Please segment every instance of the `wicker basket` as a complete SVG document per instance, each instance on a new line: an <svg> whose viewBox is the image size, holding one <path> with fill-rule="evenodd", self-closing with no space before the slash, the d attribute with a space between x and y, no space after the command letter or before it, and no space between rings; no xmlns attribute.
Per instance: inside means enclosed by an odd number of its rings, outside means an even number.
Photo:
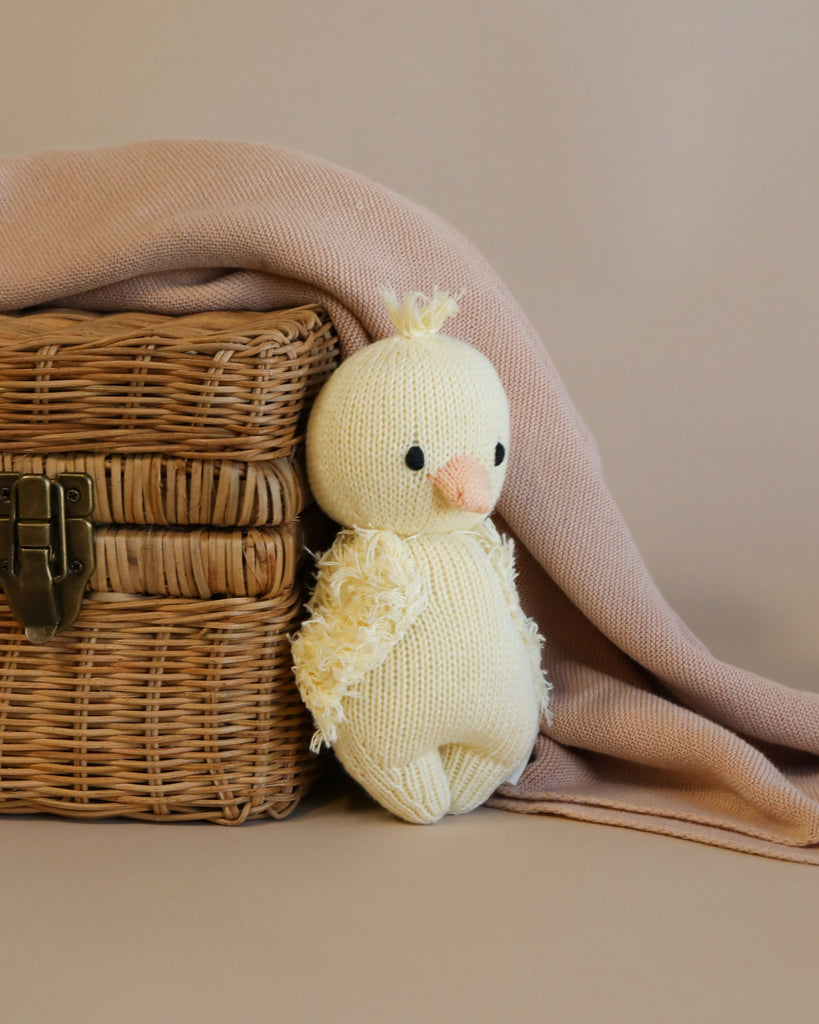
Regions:
<svg viewBox="0 0 819 1024"><path fill-rule="evenodd" d="M80 818L123 816L153 820L205 819L228 824L263 816L283 817L293 809L316 773L317 759L308 752L311 725L293 683L288 642L303 609L302 514L309 500L300 448L309 404L336 363L336 337L325 313L313 306L271 313L225 312L172 317L138 313L107 315L53 309L0 317L0 472L56 476L62 472L87 473L94 483L93 542L96 565L77 621L40 647L30 644L0 593L0 812L48 812Z"/></svg>

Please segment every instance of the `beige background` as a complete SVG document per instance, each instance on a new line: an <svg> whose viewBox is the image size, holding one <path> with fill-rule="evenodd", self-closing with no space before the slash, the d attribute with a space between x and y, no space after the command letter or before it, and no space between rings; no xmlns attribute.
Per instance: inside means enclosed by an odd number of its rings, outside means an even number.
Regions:
<svg viewBox="0 0 819 1024"><path fill-rule="evenodd" d="M794 686L819 689L817 407L819 295L819 5L813 0L527 0L394 3L390 0L188 0L5 0L0 7L0 154L168 136L245 138L291 146L354 168L425 204L454 223L488 255L539 330L601 449L607 478L654 576L669 600L718 656ZM293 820L233 830L117 824L94 826L36 819L0 821L1 967L3 1022L350 1020L772 1021L815 1012L816 876L805 869L626 831L485 810L429 830L400 825L348 790L317 798Z"/></svg>

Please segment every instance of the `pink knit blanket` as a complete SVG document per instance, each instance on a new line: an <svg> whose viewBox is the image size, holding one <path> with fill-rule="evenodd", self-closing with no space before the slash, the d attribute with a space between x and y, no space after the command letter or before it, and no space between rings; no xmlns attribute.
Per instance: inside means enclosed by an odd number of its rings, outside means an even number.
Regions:
<svg viewBox="0 0 819 1024"><path fill-rule="evenodd" d="M235 142L165 141L98 150L50 152L0 161L0 310L50 303L99 310L134 309L173 313L226 308L269 309L316 301L330 311L346 354L391 331L378 291L385 282L401 291L465 290L461 313L446 329L480 349L494 362L510 397L513 421L509 471L500 509L503 527L517 537L521 599L547 639L544 660L553 685L553 725L543 726L534 758L517 785L503 787L491 802L510 811L540 812L658 832L794 861L819 863L819 694L797 691L717 661L671 609L656 588L602 479L595 443L569 399L543 344L506 288L480 254L447 223L404 198L347 170L287 150Z"/></svg>

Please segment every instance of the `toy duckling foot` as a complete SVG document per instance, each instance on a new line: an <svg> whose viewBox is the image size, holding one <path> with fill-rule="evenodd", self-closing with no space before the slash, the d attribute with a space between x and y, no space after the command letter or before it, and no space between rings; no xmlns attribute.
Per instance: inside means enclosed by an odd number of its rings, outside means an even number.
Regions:
<svg viewBox="0 0 819 1024"><path fill-rule="evenodd" d="M449 783L439 752L435 750L426 752L402 767L391 767L379 765L361 749L357 750L353 757L344 758L337 746L336 751L347 770L369 793L383 807L408 822L418 824L432 824L444 817L450 811L450 790Z"/></svg>
<svg viewBox="0 0 819 1024"><path fill-rule="evenodd" d="M449 813L454 814L466 813L483 804L509 775L509 766L499 765L496 760L477 750L460 744L451 744L441 749L442 763L448 779L451 799Z"/></svg>
<svg viewBox="0 0 819 1024"><path fill-rule="evenodd" d="M446 815L467 813L484 803L509 775L509 766L476 749L460 744L451 744L441 748L423 753L407 764L399 767L381 765L361 748L336 748L336 752L347 770L369 793L383 807L406 821L417 824L434 824Z"/></svg>

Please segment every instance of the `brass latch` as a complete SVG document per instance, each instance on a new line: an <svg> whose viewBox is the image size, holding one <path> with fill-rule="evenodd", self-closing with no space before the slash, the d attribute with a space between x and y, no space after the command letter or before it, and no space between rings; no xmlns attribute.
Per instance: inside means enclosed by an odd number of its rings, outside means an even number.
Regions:
<svg viewBox="0 0 819 1024"><path fill-rule="evenodd" d="M94 568L93 530L90 518L93 508L93 482L87 474L63 473L52 479L45 475L0 473L0 583L15 617L25 629L26 638L34 644L45 644L59 631L73 624L79 613L84 592Z"/></svg>

